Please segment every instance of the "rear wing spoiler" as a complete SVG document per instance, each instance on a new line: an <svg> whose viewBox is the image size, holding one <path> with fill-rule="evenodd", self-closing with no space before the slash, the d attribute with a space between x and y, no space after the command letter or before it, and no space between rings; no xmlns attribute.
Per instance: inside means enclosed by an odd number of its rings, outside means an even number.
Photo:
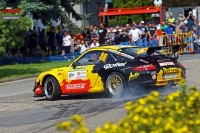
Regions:
<svg viewBox="0 0 200 133"><path fill-rule="evenodd" d="M187 44L180 44L180 45L166 46L151 47L146 48L142 48L137 51L138 56L139 55L146 52L147 54L147 56L149 56L155 52L155 51L160 50L164 50L171 49L174 56L180 49L183 49L187 47Z"/></svg>

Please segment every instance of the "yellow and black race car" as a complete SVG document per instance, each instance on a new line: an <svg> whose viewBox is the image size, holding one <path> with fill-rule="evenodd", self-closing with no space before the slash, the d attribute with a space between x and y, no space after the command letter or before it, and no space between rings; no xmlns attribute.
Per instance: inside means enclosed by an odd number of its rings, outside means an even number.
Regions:
<svg viewBox="0 0 200 133"><path fill-rule="evenodd" d="M182 78L186 78L186 72L185 68L181 63L177 61L177 56L171 57L173 56L163 55L157 52L157 50L163 50L169 48L169 47L161 47L141 48L133 46L127 46L115 45L113 46L102 46L88 50L77 58L75 61L68 66L60 68L56 68L42 73L37 77L33 91L34 91L34 96L37 97L46 96L47 100L52 100L59 99L63 95L74 95L78 94L99 93L105 92L110 95L118 95L122 93L125 89L128 90L137 86L143 86L162 87L170 84L171 87L179 83ZM179 50L181 45L170 47L174 55Z"/></svg>

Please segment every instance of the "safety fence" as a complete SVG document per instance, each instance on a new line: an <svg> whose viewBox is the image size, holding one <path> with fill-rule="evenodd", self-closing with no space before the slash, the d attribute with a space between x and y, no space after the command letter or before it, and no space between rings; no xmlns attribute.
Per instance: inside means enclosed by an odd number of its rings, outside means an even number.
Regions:
<svg viewBox="0 0 200 133"><path fill-rule="evenodd" d="M200 41L198 40L198 36L195 36L190 33L180 33L178 34L166 34L160 35L158 39L159 43L159 46L170 46L182 44L187 44L187 47L184 48L179 50L179 53L182 54L193 54L200 53ZM173 52L169 49L165 49L167 50L161 51L161 53L170 54Z"/></svg>
<svg viewBox="0 0 200 133"><path fill-rule="evenodd" d="M72 54L58 55L54 56L38 57L8 57L10 58L6 57L8 58L5 57L4 59L0 60L0 65L5 65L20 64L27 64L34 63L49 62L55 62L70 61L75 59L82 53L77 52Z"/></svg>

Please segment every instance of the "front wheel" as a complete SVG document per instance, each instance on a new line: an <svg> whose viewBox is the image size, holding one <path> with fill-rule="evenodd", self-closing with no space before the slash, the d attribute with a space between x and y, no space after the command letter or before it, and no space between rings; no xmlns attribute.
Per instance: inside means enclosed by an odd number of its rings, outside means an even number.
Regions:
<svg viewBox="0 0 200 133"><path fill-rule="evenodd" d="M108 94L114 96L116 96L122 94L125 89L127 88L127 84L123 75L118 72L112 72L112 73L108 75L106 82L106 86Z"/></svg>
<svg viewBox="0 0 200 133"><path fill-rule="evenodd" d="M50 101L60 99L61 95L61 92L60 87L57 81L54 77L50 76L48 77L47 77L44 83L44 92L47 99L48 100Z"/></svg>

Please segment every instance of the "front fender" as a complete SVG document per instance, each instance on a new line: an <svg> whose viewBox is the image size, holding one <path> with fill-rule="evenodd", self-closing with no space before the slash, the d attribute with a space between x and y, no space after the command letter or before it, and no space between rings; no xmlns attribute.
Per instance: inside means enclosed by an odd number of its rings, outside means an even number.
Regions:
<svg viewBox="0 0 200 133"><path fill-rule="evenodd" d="M42 88L45 79L46 77L50 76L54 77L58 82L60 86L61 85L63 81L64 76L63 73L63 72L58 73L50 72L46 72L42 73L38 76L36 80L36 84L39 84Z"/></svg>

